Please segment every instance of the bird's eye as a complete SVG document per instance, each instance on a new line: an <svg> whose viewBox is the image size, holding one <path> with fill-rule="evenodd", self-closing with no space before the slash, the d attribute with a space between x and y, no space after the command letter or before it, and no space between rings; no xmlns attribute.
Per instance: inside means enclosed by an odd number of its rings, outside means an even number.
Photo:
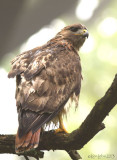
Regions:
<svg viewBox="0 0 117 160"><path fill-rule="evenodd" d="M75 27L71 27L70 30L73 32L77 32L78 30L79 29Z"/></svg>
<svg viewBox="0 0 117 160"><path fill-rule="evenodd" d="M80 29L82 28L80 27L70 27L70 29L72 32L76 32Z"/></svg>

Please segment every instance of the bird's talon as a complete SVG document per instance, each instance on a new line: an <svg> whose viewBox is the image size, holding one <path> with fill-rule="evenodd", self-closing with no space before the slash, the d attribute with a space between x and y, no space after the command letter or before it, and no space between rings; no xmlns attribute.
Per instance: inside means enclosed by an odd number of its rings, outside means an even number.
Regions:
<svg viewBox="0 0 117 160"><path fill-rule="evenodd" d="M67 133L69 132L65 129L59 128L55 130L54 129L55 133L61 133L64 132L62 133Z"/></svg>

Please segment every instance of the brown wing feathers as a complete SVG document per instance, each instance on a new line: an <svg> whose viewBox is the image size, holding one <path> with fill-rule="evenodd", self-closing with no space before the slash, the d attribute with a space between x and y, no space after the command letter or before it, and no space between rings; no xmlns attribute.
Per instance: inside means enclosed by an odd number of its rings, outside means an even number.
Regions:
<svg viewBox="0 0 117 160"><path fill-rule="evenodd" d="M32 149L34 145L30 144L33 143L39 143L38 141L36 142L32 140L39 140L39 138L36 133L38 133L43 125L48 122L57 115L57 114L64 106L67 101L73 92L73 91L75 87L74 83L71 84L71 80L69 80L65 78L71 76L71 79L72 79L72 75L69 70L63 69L65 62L61 54L61 64L56 63L56 68L50 67L49 67L37 74L37 77L32 78L31 81L23 79L23 83L21 78L19 78L19 85L19 89L16 94L17 105L21 104L21 106L18 112L19 112L19 129L16 138L16 148L17 152L22 150L23 146L27 151L32 145ZM53 63L53 66L55 65L52 61L51 64ZM67 66L69 64L66 64L66 68ZM57 68L57 64L59 65ZM67 58L70 59L70 57Z"/></svg>
<svg viewBox="0 0 117 160"><path fill-rule="evenodd" d="M67 101L72 94L76 86L76 84L72 83L72 79L76 81L77 77L72 75L71 71L73 71L74 65L69 67L73 68L71 70L67 70L64 66L65 64L68 69L69 65L65 62L66 60L70 61L70 58L74 59L68 56L65 61L64 53L61 53L59 58L58 55L55 60L50 63L48 67L41 71L39 74L39 71L36 78L35 75L36 71L35 73L29 70L29 72L25 72L21 74L21 78L19 84L19 86L17 86L19 89L16 94L16 100L19 108L21 108L21 114L19 110L19 129L16 138L16 150L17 152L22 151L24 147L26 151L27 150L32 148L39 143L39 135L36 133L40 133L40 129L44 124L48 122L57 115L57 114L64 106ZM31 78L31 80L26 80L27 76ZM61 58L61 64L58 63ZM24 78L22 77L24 74ZM70 79L67 77L71 77ZM47 66L42 65L45 67ZM31 73L29 74L26 73Z"/></svg>

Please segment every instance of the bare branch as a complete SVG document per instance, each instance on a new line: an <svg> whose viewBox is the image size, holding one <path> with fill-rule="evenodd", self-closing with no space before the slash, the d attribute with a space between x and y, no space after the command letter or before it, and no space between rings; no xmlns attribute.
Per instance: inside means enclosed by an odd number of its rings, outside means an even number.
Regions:
<svg viewBox="0 0 117 160"><path fill-rule="evenodd" d="M54 131L50 131L44 132L41 136L40 142L38 148L28 152L22 153L20 155L35 157L36 159L39 157L43 157L43 153L38 150L66 150L70 156L73 160L76 160L81 157L78 154L78 158L76 155L74 159L71 157L75 155L73 150L78 150L80 149L88 142L100 131L105 128L104 124L102 122L104 119L115 105L117 104L117 75L116 75L111 86L110 87L103 97L99 100L98 100L90 113L85 120L78 129L74 130L73 132L69 134L63 133L55 133ZM11 153L15 154L14 145L14 143L15 135L0 135L0 153Z"/></svg>
<svg viewBox="0 0 117 160"><path fill-rule="evenodd" d="M73 160L77 160L82 159L78 152L75 150L70 150L72 151L67 151L67 152L71 158Z"/></svg>
<svg viewBox="0 0 117 160"><path fill-rule="evenodd" d="M30 159L26 156L24 156L26 160L28 160Z"/></svg>

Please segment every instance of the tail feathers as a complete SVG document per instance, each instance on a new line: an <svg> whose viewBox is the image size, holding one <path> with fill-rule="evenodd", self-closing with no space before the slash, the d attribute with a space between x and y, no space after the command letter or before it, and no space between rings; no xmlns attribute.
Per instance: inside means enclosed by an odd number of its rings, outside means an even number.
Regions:
<svg viewBox="0 0 117 160"><path fill-rule="evenodd" d="M34 133L31 132L33 131L30 131L25 135L20 138L19 139L18 131L17 133L15 143L15 149L16 153L27 151L33 148L37 148L39 143L40 133L41 129L39 129Z"/></svg>

